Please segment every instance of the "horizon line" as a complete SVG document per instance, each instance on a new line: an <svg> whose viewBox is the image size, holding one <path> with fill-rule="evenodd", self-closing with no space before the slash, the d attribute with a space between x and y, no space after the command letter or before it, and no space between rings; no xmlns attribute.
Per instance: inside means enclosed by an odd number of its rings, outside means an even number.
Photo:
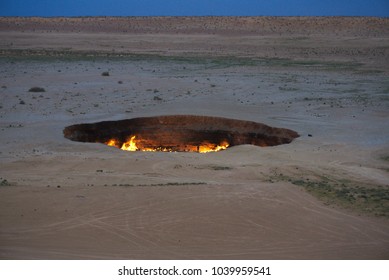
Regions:
<svg viewBox="0 0 389 280"><path fill-rule="evenodd" d="M368 15L370 16L352 15L130 15L126 16L120 15L83 15L65 16L61 15L55 16L30 15L26 16L6 15L0 15L0 18L105 18L156 18L160 17L169 18L203 18L208 17L223 18L221 17L242 18L266 17L269 18L382 18L384 19L389 18L389 16L376 16Z"/></svg>

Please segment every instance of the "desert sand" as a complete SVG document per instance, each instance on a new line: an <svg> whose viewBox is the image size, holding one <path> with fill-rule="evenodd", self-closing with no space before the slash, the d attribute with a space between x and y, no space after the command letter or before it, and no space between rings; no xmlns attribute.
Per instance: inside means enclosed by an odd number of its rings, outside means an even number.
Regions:
<svg viewBox="0 0 389 280"><path fill-rule="evenodd" d="M0 259L389 259L389 18L218 18L0 18ZM288 144L270 147L242 145L211 153L128 152L98 143L73 142L63 137L63 129L69 125L140 117L181 114L213 116L258 122L295 131L301 136ZM30 92L31 87L42 87L43 92Z"/></svg>

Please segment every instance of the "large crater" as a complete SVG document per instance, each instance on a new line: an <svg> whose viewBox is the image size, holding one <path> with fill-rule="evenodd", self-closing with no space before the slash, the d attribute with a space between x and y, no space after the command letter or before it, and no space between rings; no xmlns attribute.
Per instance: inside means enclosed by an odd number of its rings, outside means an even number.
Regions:
<svg viewBox="0 0 389 280"><path fill-rule="evenodd" d="M289 129L271 127L264 124L255 122L216 117L185 115L172 115L170 116L163 116L136 118L114 121L106 121L94 123L72 125L65 128L63 132L65 137L74 141L100 143L130 151L156 151L179 152L200 152L200 153L224 150L229 147L245 144L249 144L264 147L290 143L295 138L299 136L297 132Z"/></svg>

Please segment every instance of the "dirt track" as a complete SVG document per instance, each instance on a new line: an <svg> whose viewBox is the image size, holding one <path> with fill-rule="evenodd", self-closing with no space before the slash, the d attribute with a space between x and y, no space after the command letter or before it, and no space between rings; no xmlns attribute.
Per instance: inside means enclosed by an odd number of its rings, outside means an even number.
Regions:
<svg viewBox="0 0 389 280"><path fill-rule="evenodd" d="M389 131L387 127L389 103L388 56L389 42L386 19L311 19L309 28L298 19L262 19L264 30L279 30L277 34L269 31L257 32L255 28L262 20L240 19L241 24L224 18L216 25L215 19L187 20L188 26L178 33L181 22L161 25L161 19L138 25L144 29L124 31L111 26L126 26L122 19L87 19L88 25L77 25L82 19L0 19L0 72L0 142L0 259L84 258L99 259L387 259L389 255L389 227L386 192L389 184ZM246 145L234 147L218 153L156 153L126 152L100 144L72 142L62 136L63 128L72 124L167 114L187 114L217 116L253 121L292 129L302 135L290 144L263 148ZM382 190L384 194L377 203L368 204L332 199L318 199L321 193L305 191L312 185L369 190ZM43 87L46 92L28 92L34 86ZM339 27L335 35L328 31L334 24ZM228 26L236 26L235 31L226 31ZM101 76L107 70L110 76Z"/></svg>

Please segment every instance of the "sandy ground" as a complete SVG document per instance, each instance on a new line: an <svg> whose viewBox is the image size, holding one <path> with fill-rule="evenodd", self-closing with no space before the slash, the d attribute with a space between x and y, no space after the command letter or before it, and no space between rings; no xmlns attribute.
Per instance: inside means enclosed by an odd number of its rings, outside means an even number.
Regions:
<svg viewBox="0 0 389 280"><path fill-rule="evenodd" d="M140 31L132 20L114 19L79 19L4 19L0 20L0 114L0 259L11 259L389 259L389 218L318 199L290 180L327 177L334 181L388 188L389 182L389 97L388 59L389 55L388 19L336 18L242 19L239 26L234 19L186 19L187 25L182 25L182 19L140 19ZM167 114L189 114L219 116L260 122L297 131L301 136L290 144L263 148L245 145L210 154L127 152L100 144L72 142L62 137L63 128L71 124ZM46 92L28 92L34 86L43 87ZM335 24L338 32L329 32ZM101 76L103 71L109 71L109 76Z"/></svg>

